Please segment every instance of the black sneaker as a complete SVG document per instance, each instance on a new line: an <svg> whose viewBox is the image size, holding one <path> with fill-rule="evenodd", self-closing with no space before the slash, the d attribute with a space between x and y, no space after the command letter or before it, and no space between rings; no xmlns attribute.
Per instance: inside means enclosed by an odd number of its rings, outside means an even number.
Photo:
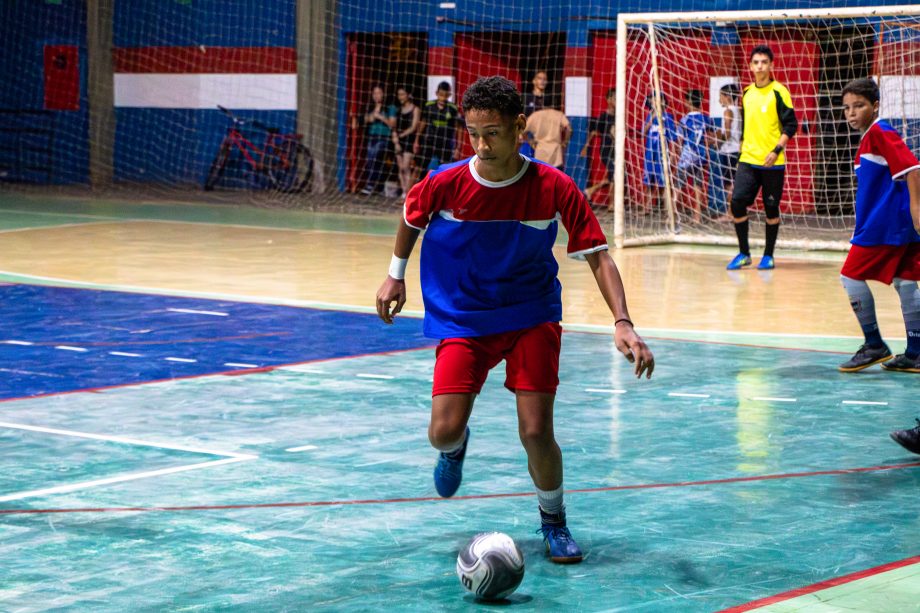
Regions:
<svg viewBox="0 0 920 613"><path fill-rule="evenodd" d="M890 437L896 442L906 449L916 454L920 454L920 419L916 419L918 425L912 429L898 430L890 433Z"/></svg>
<svg viewBox="0 0 920 613"><path fill-rule="evenodd" d="M920 373L920 356L913 358L908 357L906 354L899 354L889 362L882 365L885 370L903 372Z"/></svg>
<svg viewBox="0 0 920 613"><path fill-rule="evenodd" d="M839 365L839 370L843 372L857 372L881 362L886 362L892 358L891 350L884 344L880 347L872 347L867 344L863 344L850 360Z"/></svg>

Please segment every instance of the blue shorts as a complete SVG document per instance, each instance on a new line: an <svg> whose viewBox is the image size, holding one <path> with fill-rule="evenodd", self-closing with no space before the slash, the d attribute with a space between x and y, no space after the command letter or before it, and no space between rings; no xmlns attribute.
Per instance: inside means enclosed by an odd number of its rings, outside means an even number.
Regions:
<svg viewBox="0 0 920 613"><path fill-rule="evenodd" d="M662 166L658 161L652 161L646 160L644 167L643 178L643 184L649 186L664 187L664 176Z"/></svg>

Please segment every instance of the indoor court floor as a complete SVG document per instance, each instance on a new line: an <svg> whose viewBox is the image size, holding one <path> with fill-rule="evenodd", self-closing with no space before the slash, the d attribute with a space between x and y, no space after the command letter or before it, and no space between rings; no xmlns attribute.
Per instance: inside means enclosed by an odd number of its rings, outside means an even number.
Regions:
<svg viewBox="0 0 920 613"><path fill-rule="evenodd" d="M555 433L565 458L568 523L586 554L582 565L555 566L543 554L535 499L501 367L493 372L474 408L463 486L454 499L438 499L430 476L436 455L426 440L435 342L422 336L416 253L409 265L409 303L393 327L374 315L373 298L389 262L399 210L361 217L230 206L56 198L0 193L0 499L0 611L449 611L920 612L920 519L916 506L920 459L891 442L888 431L911 426L920 412L917 376L873 369L846 376L836 368L862 341L838 276L843 253L778 253L776 271L724 271L731 249L685 246L634 248L614 253L626 286L632 318L656 355L654 378L640 381L613 347L609 317L586 263L567 260L558 246L565 318ZM526 575L519 589L504 603L479 603L464 593L454 571L457 552L471 536L492 529L510 534L525 553ZM898 353L905 335L894 290L874 285L881 330Z"/></svg>

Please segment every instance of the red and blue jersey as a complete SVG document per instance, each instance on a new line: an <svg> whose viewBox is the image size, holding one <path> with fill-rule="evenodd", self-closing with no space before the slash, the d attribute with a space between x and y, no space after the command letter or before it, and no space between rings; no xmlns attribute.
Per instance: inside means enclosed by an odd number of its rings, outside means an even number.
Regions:
<svg viewBox="0 0 920 613"><path fill-rule="evenodd" d="M425 309L424 334L437 339L480 336L521 329L562 319L561 285L557 277L558 265L552 253L560 220L568 233L568 256L582 259L587 254L607 249L606 238L586 199L570 177L548 165L525 157L520 173L504 182L490 182L475 171L474 157L436 169L411 189L406 199L404 215L405 224L425 232L421 254L421 279Z"/></svg>
<svg viewBox="0 0 920 613"><path fill-rule="evenodd" d="M912 170L920 169L920 163L895 130L886 121L878 120L863 135L856 155L855 168L857 179L856 206L856 226L850 243L863 246L886 245L900 245L920 241L920 235L914 230L911 217L908 187L902 179Z"/></svg>

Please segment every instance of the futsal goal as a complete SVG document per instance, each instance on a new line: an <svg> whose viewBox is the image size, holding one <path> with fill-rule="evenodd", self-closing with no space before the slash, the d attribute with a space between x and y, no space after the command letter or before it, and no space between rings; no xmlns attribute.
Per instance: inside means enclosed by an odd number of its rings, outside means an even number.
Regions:
<svg viewBox="0 0 920 613"><path fill-rule="evenodd" d="M767 44L774 53L774 78L789 88L799 128L787 147L785 188L781 202L782 222L779 245L809 249L845 249L854 223L854 157L861 136L843 121L840 91L850 79L875 77L881 88L880 114L902 134L911 150L920 153L920 5L805 10L618 14L616 37L616 96L614 210L614 236L617 246L675 242L736 244L729 213L732 168L731 133L725 122L728 107L738 121L741 90L753 80L748 57L755 45ZM680 159L684 133L679 120L693 110L692 103L713 121L702 145L703 168ZM763 220L760 199L751 210L752 221Z"/></svg>

